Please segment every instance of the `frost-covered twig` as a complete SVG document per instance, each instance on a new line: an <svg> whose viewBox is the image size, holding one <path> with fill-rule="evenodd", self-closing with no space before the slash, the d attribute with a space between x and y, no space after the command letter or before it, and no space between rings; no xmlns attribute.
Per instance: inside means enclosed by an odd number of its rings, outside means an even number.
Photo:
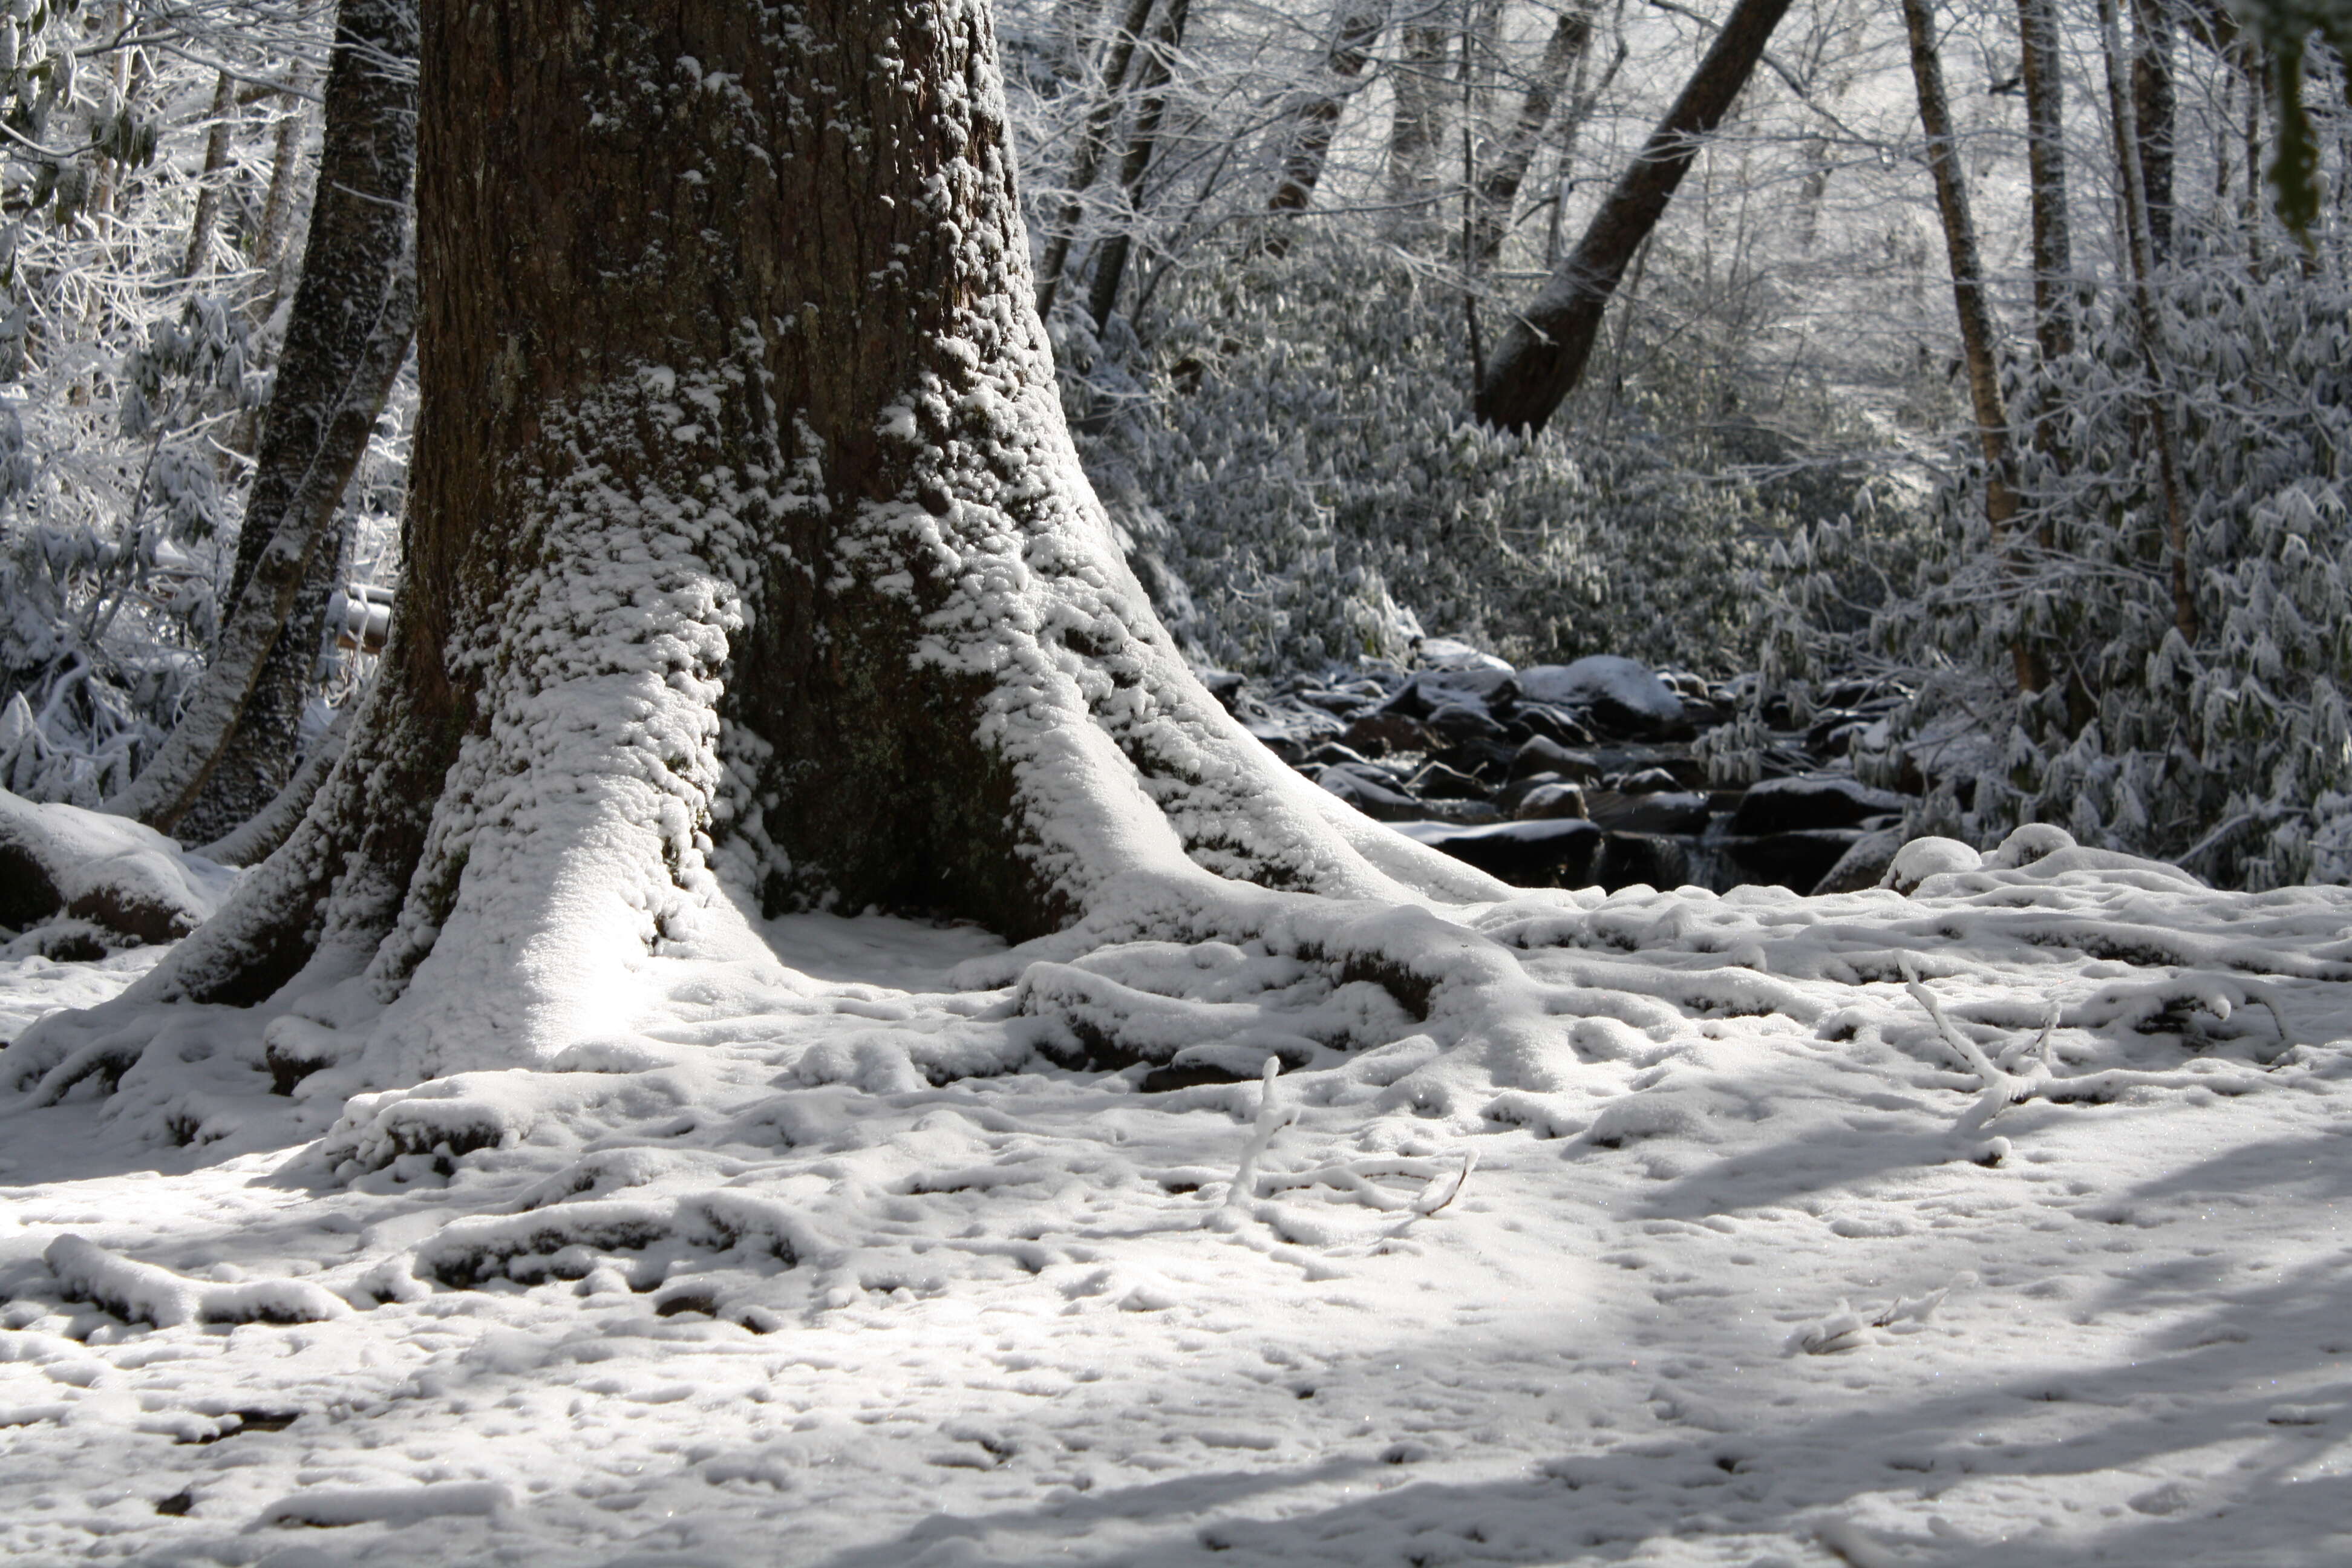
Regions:
<svg viewBox="0 0 2352 1568"><path fill-rule="evenodd" d="M1322 1184L1342 1190L1371 1207L1385 1212L1409 1211L1419 1216L1436 1213L1458 1198L1475 1163L1475 1151L1465 1149L1457 1160L1444 1161L1399 1157L1347 1162L1295 1172L1273 1173L1258 1179L1265 1191L1276 1192ZM1410 1198L1375 1185L1374 1178L1384 1176L1413 1178L1423 1181L1423 1190Z"/></svg>
<svg viewBox="0 0 2352 1568"><path fill-rule="evenodd" d="M1899 961L1908 993L1927 1010L1943 1039L1968 1069L1977 1075L1984 1092L1958 1125L1958 1131L1975 1131L2009 1106L2035 1099L2063 1102L2106 1100L2123 1089L2138 1087L2178 1089L2199 1087L2245 1089L2256 1086L2260 1079L2207 1072L2168 1072L2116 1068L2070 1075L2057 1073L2050 1043L2058 1017L2053 1005L2033 1049L2036 1059L2023 1075L2004 1071L1953 1024L1934 995L1918 979L1907 954Z"/></svg>
<svg viewBox="0 0 2352 1568"><path fill-rule="evenodd" d="M1977 1282L1975 1272L1963 1269L1941 1287L1916 1298L1900 1297L1874 1312L1856 1311L1848 1300L1842 1299L1838 1310L1823 1318L1800 1326L1789 1338L1785 1347L1788 1354L1832 1354L1861 1347L1865 1330L1891 1328L1905 1321L1926 1325L1952 1289Z"/></svg>
<svg viewBox="0 0 2352 1568"><path fill-rule="evenodd" d="M1257 1167L1276 1132L1295 1122L1298 1113L1296 1106L1277 1107L1274 1087L1281 1068L1280 1057L1270 1055L1264 1065L1261 1097L1251 1135L1245 1144L1224 1199L1224 1210L1238 1214L1256 1196Z"/></svg>

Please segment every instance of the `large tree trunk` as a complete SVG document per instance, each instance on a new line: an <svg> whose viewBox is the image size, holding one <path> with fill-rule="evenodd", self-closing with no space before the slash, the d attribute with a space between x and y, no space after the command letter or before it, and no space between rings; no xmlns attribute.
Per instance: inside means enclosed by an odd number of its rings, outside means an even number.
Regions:
<svg viewBox="0 0 2352 1568"><path fill-rule="evenodd" d="M410 202L415 152L417 0L343 0L327 88L325 142L301 276L264 423L219 641L179 725L143 773L107 808L198 843L221 837L267 805L291 778L326 608L341 557L340 501L406 353L413 330L415 291Z"/></svg>
<svg viewBox="0 0 2352 1568"><path fill-rule="evenodd" d="M1375 900L1394 933L1399 901L1496 897L1493 880L1368 821L1277 763L1197 682L1152 615L1075 458L1034 300L989 18L975 0L824 0L783 18L730 0L681 0L659 12L576 0L433 4L426 17L419 194L421 410L405 532L407 573L383 669L344 756L293 839L121 1004L255 1000L278 988L340 1033L342 1090L482 1067L538 1067L629 1015L614 1000L658 954L755 942L741 910L820 904L960 915L1024 938L1082 922L1071 942L1233 931L1328 895ZM65 1018L18 1039L7 1071L48 1096L93 1073L157 1094L123 1032ZM1293 925L1290 947L1345 963L1352 939Z"/></svg>
<svg viewBox="0 0 2352 1568"><path fill-rule="evenodd" d="M1609 300L1636 251L1662 216L1703 142L1727 113L1760 57L1790 0L1739 0L1676 100L1592 218L1579 244L1527 308L1500 344L1475 396L1475 416L1491 427L1518 431L1539 430L1577 384L1593 346Z"/></svg>

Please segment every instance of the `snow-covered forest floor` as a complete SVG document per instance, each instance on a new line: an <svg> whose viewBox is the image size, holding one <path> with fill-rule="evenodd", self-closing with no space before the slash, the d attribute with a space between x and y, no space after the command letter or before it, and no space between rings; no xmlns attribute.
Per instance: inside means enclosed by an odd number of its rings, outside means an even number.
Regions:
<svg viewBox="0 0 2352 1568"><path fill-rule="evenodd" d="M2352 1553L2352 1243L2343 1232L2352 1085L2352 891L2211 892L2144 861L2065 849L2021 868L1932 877L1918 888L1806 900L1780 889L1549 894L1551 944L1526 953L1537 979L1582 987L1547 1068L1516 1072L1423 1036L1312 1060L1275 1080L1270 1117L1255 1081L1144 1091L1145 1068L1060 1071L1022 1052L1041 1024L953 974L999 950L975 931L803 915L762 927L776 960L656 960L639 979L647 1014L561 1072L471 1076L419 1090L411 1126L502 1125L509 1146L330 1169L399 1117L249 1092L235 1136L182 1150L133 1142L94 1098L0 1115L0 1556L12 1563L897 1564L982 1563L2306 1563ZM163 949L84 965L22 958L0 969L0 1032L118 990ZM1272 1128L1251 1194L1228 1200L1245 1147ZM1267 1018L1321 994L1259 990ZM1021 1070L929 1082L994 1056ZM1208 947L1202 968L1263 963Z"/></svg>

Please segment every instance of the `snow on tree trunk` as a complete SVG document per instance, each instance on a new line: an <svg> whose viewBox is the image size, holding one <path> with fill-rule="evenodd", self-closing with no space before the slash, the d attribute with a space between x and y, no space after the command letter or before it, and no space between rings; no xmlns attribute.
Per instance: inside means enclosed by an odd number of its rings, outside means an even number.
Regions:
<svg viewBox="0 0 2352 1568"><path fill-rule="evenodd" d="M1447 976L1487 984L1516 972L1503 949L1423 913L1428 899L1491 900L1502 885L1362 818L1265 752L1192 677L1124 562L1070 445L1034 293L987 10L973 0L837 0L780 13L695 0L659 17L568 0L434 7L425 21L419 189L421 404L402 593L383 668L346 752L301 827L220 916L121 1002L278 1000L344 1034L306 1059L343 1063L339 1088L392 1085L479 1068L541 1067L631 1015L634 979L666 952L749 953L745 907L872 906L967 917L1019 938L1064 931L1046 957L1146 935L1193 941L1279 929L1294 952L1423 992ZM53 1095L92 1073L141 1086L140 1039L91 1016L50 1020L9 1050L9 1078ZM1530 1007L1525 986L1472 987L1499 1029Z"/></svg>
<svg viewBox="0 0 2352 1568"><path fill-rule="evenodd" d="M224 835L264 808L294 773L299 731L341 549L335 523L341 497L410 343L415 309L409 201L415 152L417 0L343 0L338 14L338 43L327 83L325 142L302 270L264 425L230 587L228 614L210 664L175 731L137 781L107 808L199 842Z"/></svg>

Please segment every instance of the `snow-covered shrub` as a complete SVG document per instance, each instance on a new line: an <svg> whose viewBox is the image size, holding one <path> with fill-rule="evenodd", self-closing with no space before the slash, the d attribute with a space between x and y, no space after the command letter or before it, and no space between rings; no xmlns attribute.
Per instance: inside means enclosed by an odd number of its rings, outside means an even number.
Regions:
<svg viewBox="0 0 2352 1568"><path fill-rule="evenodd" d="M1781 522L1741 481L1702 477L1717 458L1647 408L1622 409L1603 437L1565 420L1532 439L1496 434L1469 419L1459 298L1388 253L1309 240L1286 252L1168 275L1142 346L1115 320L1107 342L1066 311L1055 322L1070 400L1091 470L1130 502L1121 510L1190 592L1174 617L1216 663L1254 671L1294 668L1360 655L1393 656L1420 626L1465 636L1519 663L1609 652L1699 668L1729 668L1746 657L1752 627L1742 576Z"/></svg>
<svg viewBox="0 0 2352 1568"><path fill-rule="evenodd" d="M16 132L0 152L0 786L37 798L91 804L127 783L171 726L216 629L251 457L292 289L277 258L299 253L305 163L300 100L267 90L270 81L316 80L331 10L301 12L257 3L211 7L18 5L0 18L0 109ZM377 486L362 494L362 529L381 532L391 511ZM398 478L400 455L383 450L373 466ZM119 26L143 42L105 47ZM218 161L209 160L215 125L226 121ZM405 428L404 415L383 426L394 438ZM229 61L226 79L205 59Z"/></svg>
<svg viewBox="0 0 2352 1568"><path fill-rule="evenodd" d="M1942 780L1914 826L1990 845L2022 821L2062 823L2085 843L2178 859L2220 882L2253 888L2352 879L2352 752L2342 693L2352 689L2352 285L2331 250L2309 276L2288 265L2257 277L2240 257L2189 257L2166 275L2161 292L2167 388L2151 389L2128 296L2104 300L2074 355L2014 384L2014 407L2060 409L2053 452L2028 452L2021 464L2024 510L2011 539L1996 542L1984 523L1979 467L1968 464L1938 497L1938 538L1910 595L1875 617L1875 653L1919 679L1919 695L1862 763L1886 775L1920 762ZM2148 431L2156 397L2168 411L2180 458L2192 626L2182 626L2172 588L2168 513ZM2011 672L2019 644L2051 671L2040 694L2021 698Z"/></svg>

